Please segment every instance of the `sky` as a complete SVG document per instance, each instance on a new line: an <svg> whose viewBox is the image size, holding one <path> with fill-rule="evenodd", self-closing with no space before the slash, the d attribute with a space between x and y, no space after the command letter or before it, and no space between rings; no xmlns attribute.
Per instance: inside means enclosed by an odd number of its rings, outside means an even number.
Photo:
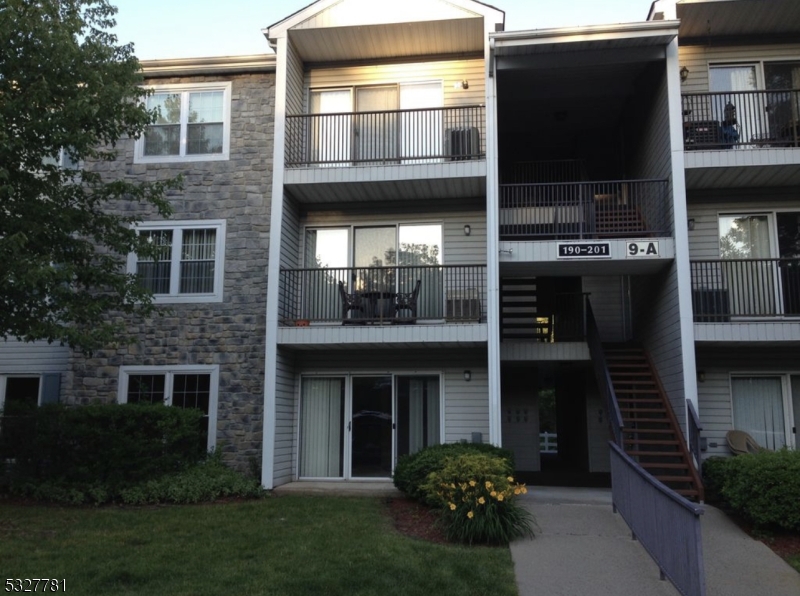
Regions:
<svg viewBox="0 0 800 596"><path fill-rule="evenodd" d="M136 55L141 60L272 53L261 30L310 4L312 0L109 0L118 8L116 33L120 43L134 42ZM652 0L488 0L488 3L506 12L506 30L519 30L628 22L645 20ZM379 2L399 0L374 0Z"/></svg>

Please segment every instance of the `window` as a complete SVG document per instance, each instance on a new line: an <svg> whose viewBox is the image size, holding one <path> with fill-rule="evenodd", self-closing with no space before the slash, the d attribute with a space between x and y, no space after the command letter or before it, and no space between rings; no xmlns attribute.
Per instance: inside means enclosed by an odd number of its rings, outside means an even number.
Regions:
<svg viewBox="0 0 800 596"><path fill-rule="evenodd" d="M795 431L800 420L800 376L796 375L775 374L771 375L731 376L731 394L733 425L734 429L747 431L762 447L773 450L784 447L795 448Z"/></svg>
<svg viewBox="0 0 800 596"><path fill-rule="evenodd" d="M57 154L46 158L42 161L44 165L53 165L68 170L76 170L80 169L80 162L73 160L66 149L62 148L58 152Z"/></svg>
<svg viewBox="0 0 800 596"><path fill-rule="evenodd" d="M149 110L158 109L158 117L154 124L148 126L141 138L137 140L135 161L139 163L181 161L227 160L229 156L230 132L230 107L231 83L205 83L186 86L175 85L154 87L153 92L145 101Z"/></svg>
<svg viewBox="0 0 800 596"><path fill-rule="evenodd" d="M157 302L222 302L225 226L225 220L200 220L197 221L146 223L138 225L139 233L159 248L153 258L139 258L135 255L129 256L129 271L137 275L140 283L154 294Z"/></svg>
<svg viewBox="0 0 800 596"><path fill-rule="evenodd" d="M218 374L218 366L188 366L170 367L145 366L141 367L121 367L118 399L118 403L162 403L167 406L199 409L204 413L203 428L207 438L207 449L213 449L216 441L216 422Z"/></svg>

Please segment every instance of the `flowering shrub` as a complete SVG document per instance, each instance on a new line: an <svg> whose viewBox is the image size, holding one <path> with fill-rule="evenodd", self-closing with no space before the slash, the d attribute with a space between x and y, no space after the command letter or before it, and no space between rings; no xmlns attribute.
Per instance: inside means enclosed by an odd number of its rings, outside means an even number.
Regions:
<svg viewBox="0 0 800 596"><path fill-rule="evenodd" d="M459 455L447 459L442 469L431 473L423 487L427 494L426 502L438 503L442 510L442 517L449 540L468 543L505 544L517 537L533 536L532 528L534 521L533 515L515 501L516 497L527 492L525 485L518 483L508 474L505 461L495 456L477 453Z"/></svg>
<svg viewBox="0 0 800 596"><path fill-rule="evenodd" d="M422 501L437 507L440 503L434 492L432 502L427 501L427 493L422 487L431 473L439 471L444 467L446 460L457 455L479 453L488 454L501 459L506 463L504 476L512 475L514 464L512 451L488 444L478 443L450 443L430 446L413 454L400 457L396 465L393 478L395 486L409 497L413 499Z"/></svg>

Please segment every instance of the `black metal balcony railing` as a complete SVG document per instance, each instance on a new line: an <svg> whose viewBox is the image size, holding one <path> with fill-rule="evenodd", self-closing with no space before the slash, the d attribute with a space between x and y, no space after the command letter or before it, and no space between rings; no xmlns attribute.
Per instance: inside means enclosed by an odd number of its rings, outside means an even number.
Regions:
<svg viewBox="0 0 800 596"><path fill-rule="evenodd" d="M479 159L485 157L485 108L481 105L470 106L325 114L288 115L286 119L286 135L285 166L290 167L331 166L347 166L361 164L406 164Z"/></svg>
<svg viewBox="0 0 800 596"><path fill-rule="evenodd" d="M637 180L625 181L525 184L505 184L500 186L500 238L512 239L541 238L623 238L667 235L669 230L666 214L668 198L668 184L666 180Z"/></svg>
<svg viewBox="0 0 800 596"><path fill-rule="evenodd" d="M735 147L757 148L764 147L800 147L800 90L749 91L682 94L685 149L729 149Z"/></svg>
<svg viewBox="0 0 800 596"><path fill-rule="evenodd" d="M444 320L448 322L478 322L482 320L485 301L486 265L433 265L355 268L314 268L281 270L281 301L279 315L284 325L304 325L314 322L337 322L346 324L369 323L413 323L419 320Z"/></svg>
<svg viewBox="0 0 800 596"><path fill-rule="evenodd" d="M719 322L730 321L732 317L763 317L800 316L800 258L773 258L767 259L698 260L691 262L694 318L696 322Z"/></svg>

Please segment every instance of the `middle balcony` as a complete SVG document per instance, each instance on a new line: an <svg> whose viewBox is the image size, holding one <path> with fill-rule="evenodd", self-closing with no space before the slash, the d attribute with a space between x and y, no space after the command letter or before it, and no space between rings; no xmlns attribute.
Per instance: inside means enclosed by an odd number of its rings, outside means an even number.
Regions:
<svg viewBox="0 0 800 596"><path fill-rule="evenodd" d="M280 281L279 342L300 349L318 344L330 347L358 344L367 345L406 343L478 345L487 342L486 307L486 265L409 265L400 266L282 269Z"/></svg>

